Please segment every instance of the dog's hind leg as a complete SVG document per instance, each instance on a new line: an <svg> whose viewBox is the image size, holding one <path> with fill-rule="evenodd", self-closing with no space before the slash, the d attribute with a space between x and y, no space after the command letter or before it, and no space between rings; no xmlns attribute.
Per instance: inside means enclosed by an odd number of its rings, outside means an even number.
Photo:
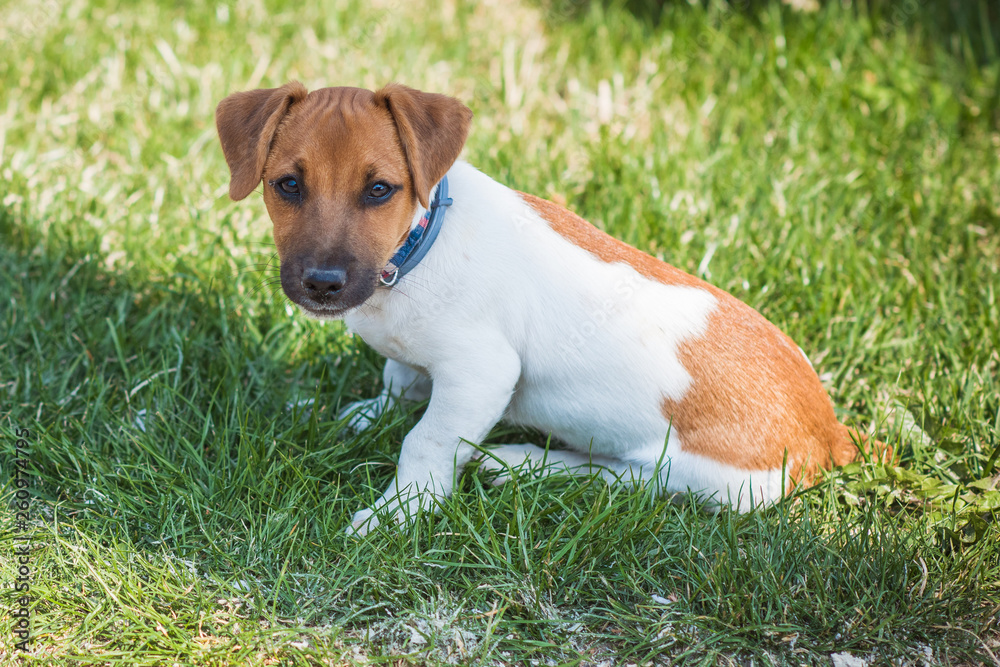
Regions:
<svg viewBox="0 0 1000 667"><path fill-rule="evenodd" d="M481 470L493 471L498 474L493 481L493 485L501 485L509 479L510 469L519 467L523 465L532 469L539 469L544 474L565 474L584 476L595 474L599 475L609 483L626 482L642 477L642 471L621 460L569 450L558 450L544 449L535 445L526 443L502 445L491 448L478 457ZM645 479L651 479L653 474L644 475Z"/></svg>
<svg viewBox="0 0 1000 667"><path fill-rule="evenodd" d="M431 381L429 377L417 369L392 359L387 359L383 374L383 391L375 398L353 402L340 411L338 419L349 419L347 427L357 432L365 430L386 411L391 409L400 401L420 402L429 398L431 391Z"/></svg>

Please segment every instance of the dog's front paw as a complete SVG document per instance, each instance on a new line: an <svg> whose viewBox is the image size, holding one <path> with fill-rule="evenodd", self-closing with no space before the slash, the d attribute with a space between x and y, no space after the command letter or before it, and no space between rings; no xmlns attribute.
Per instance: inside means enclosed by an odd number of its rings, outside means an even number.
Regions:
<svg viewBox="0 0 1000 667"><path fill-rule="evenodd" d="M361 432L368 429L381 415L384 409L384 400L381 396L371 399L358 401L351 403L339 412L338 419L342 420L347 419L346 427L355 432Z"/></svg>
<svg viewBox="0 0 1000 667"><path fill-rule="evenodd" d="M390 491L372 505L355 513L346 531L349 535L362 536L367 534L383 523L400 526L411 524L421 510L436 512L439 500L448 495L440 491L436 493L425 488L422 492L413 493L407 490L401 495L396 493L394 486Z"/></svg>
<svg viewBox="0 0 1000 667"><path fill-rule="evenodd" d="M366 535L380 524L374 509L366 508L355 513L345 532L349 535L361 537Z"/></svg>

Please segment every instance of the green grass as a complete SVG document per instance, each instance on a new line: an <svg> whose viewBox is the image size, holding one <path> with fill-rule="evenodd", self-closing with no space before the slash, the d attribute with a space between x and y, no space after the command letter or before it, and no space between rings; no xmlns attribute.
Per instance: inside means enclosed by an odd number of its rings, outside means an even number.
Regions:
<svg viewBox="0 0 1000 667"><path fill-rule="evenodd" d="M898 25L835 1L814 13L797 13L774 2L737 12L723 3L669 3L656 23L611 6L381 2L247 2L187 7L4 1L0 31L0 510L0 662L13 664L14 486L15 430L28 427L33 478L33 643L27 664L138 664L536 663L829 664L831 653L846 652L878 664L1000 664L1000 462L1000 64L986 0L960 4L955 22L973 31L942 36L933 29L941 7L918 2ZM567 204L609 232L737 294L790 334L811 356L843 419L899 447L899 466L855 464L775 508L739 516L584 480L522 476L499 489L472 473L438 514L357 541L342 535L349 517L388 483L401 439L420 414L395 411L365 435L349 436L328 416L335 407L379 391L380 358L336 324L323 326L296 314L276 291L268 222L259 196L235 204L227 199L228 174L214 132L213 106L229 92L295 79L309 86L407 84L464 99L477 113L465 157L499 181ZM325 408L321 415L288 408L308 398ZM500 428L492 441L521 436Z"/></svg>

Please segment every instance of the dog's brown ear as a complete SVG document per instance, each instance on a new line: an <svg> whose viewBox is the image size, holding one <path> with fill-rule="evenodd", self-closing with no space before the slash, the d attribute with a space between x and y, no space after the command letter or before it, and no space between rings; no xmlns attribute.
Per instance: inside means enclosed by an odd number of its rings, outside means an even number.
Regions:
<svg viewBox="0 0 1000 667"><path fill-rule="evenodd" d="M427 209L430 191L453 164L464 146L472 117L472 111L456 99L444 95L422 92L400 84L391 83L375 93L375 103L387 109L395 120L400 140L407 159L417 197L421 205Z"/></svg>
<svg viewBox="0 0 1000 667"><path fill-rule="evenodd" d="M291 105L304 99L308 93L300 82L291 82L281 87L273 89L262 89L232 94L220 102L216 110L216 125L225 157L231 173L230 196L232 200L241 200L251 193L260 182L271 142L278 127Z"/></svg>

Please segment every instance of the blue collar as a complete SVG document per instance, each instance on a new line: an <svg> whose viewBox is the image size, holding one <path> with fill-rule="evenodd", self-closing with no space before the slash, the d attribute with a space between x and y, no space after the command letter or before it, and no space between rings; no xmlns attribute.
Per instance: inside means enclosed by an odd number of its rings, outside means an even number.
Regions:
<svg viewBox="0 0 1000 667"><path fill-rule="evenodd" d="M433 244L440 230L446 210L454 201L448 197L448 182L445 175L439 183L429 209L424 215L419 224L412 229L404 243L380 274L379 282L389 288L419 263Z"/></svg>

